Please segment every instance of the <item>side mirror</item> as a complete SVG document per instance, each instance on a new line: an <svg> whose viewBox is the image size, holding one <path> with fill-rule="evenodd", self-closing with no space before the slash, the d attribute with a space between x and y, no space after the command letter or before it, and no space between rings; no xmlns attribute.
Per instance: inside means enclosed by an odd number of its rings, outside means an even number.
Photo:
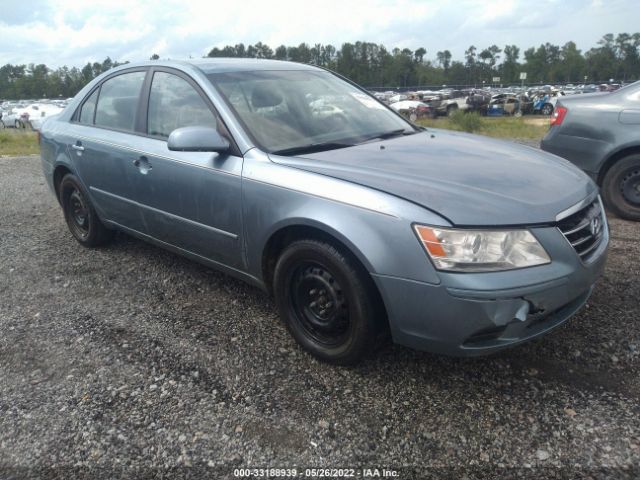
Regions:
<svg viewBox="0 0 640 480"><path fill-rule="evenodd" d="M188 126L179 128L171 132L168 139L168 149L172 151L199 152L216 152L220 153L228 151L230 147L228 140L221 136L216 129L210 127L198 126Z"/></svg>

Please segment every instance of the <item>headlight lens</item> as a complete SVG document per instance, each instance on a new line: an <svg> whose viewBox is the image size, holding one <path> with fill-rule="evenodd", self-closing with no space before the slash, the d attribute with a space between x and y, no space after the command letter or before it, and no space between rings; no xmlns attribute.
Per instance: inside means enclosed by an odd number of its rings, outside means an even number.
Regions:
<svg viewBox="0 0 640 480"><path fill-rule="evenodd" d="M528 267L550 263L550 257L533 235L527 230L515 230L511 231L501 230L490 231L480 230L464 230L414 225L415 230L437 269L442 270L464 272L483 272L507 270Z"/></svg>

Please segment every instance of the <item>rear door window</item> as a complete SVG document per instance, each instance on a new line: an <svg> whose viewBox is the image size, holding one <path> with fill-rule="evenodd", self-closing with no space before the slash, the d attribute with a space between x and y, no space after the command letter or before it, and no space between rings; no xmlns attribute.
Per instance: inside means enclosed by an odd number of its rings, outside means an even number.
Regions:
<svg viewBox="0 0 640 480"><path fill-rule="evenodd" d="M121 74L104 82L101 87L95 115L95 125L121 130L130 131L134 130L136 115L140 93L146 73L143 71Z"/></svg>

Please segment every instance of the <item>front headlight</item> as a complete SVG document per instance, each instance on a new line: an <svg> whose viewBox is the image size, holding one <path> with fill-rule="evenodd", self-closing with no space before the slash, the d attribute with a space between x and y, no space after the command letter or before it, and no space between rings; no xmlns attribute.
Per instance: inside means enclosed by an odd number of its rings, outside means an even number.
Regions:
<svg viewBox="0 0 640 480"><path fill-rule="evenodd" d="M485 272L507 270L528 267L550 263L550 257L533 235L527 230L465 230L415 225L415 230L418 236L437 269L442 270L462 272Z"/></svg>

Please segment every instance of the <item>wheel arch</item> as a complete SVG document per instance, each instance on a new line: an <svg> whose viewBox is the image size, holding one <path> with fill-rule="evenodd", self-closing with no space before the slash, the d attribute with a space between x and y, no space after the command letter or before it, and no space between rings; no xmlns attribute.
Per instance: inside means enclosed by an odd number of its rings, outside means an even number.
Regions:
<svg viewBox="0 0 640 480"><path fill-rule="evenodd" d="M363 253L347 238L330 226L325 224L308 219L294 219L275 226L262 247L261 264L261 273L268 290L270 291L275 264L279 256L286 247L294 241L302 239L309 238L326 241L343 250L368 274L374 269Z"/></svg>
<svg viewBox="0 0 640 480"><path fill-rule="evenodd" d="M597 180L597 185L602 186L605 177L607 173L616 162L630 155L636 154L640 154L640 144L636 144L634 145L626 146L610 154L603 163L599 170Z"/></svg>
<svg viewBox="0 0 640 480"><path fill-rule="evenodd" d="M54 167L53 174L53 181L54 191L59 202L59 189L61 182L65 175L70 174L75 174L69 166L65 164L59 163Z"/></svg>
<svg viewBox="0 0 640 480"><path fill-rule="evenodd" d="M287 224L278 226L269 236L262 250L262 279L268 294L273 294L273 277L277 260L286 247L297 240L310 239L324 241L341 250L361 272L368 281L370 290L375 297L374 301L380 308L386 322L388 321L387 310L381 293L371 275L372 267L362 252L351 242L337 231L327 225L318 223L305 219L306 221L294 221Z"/></svg>

